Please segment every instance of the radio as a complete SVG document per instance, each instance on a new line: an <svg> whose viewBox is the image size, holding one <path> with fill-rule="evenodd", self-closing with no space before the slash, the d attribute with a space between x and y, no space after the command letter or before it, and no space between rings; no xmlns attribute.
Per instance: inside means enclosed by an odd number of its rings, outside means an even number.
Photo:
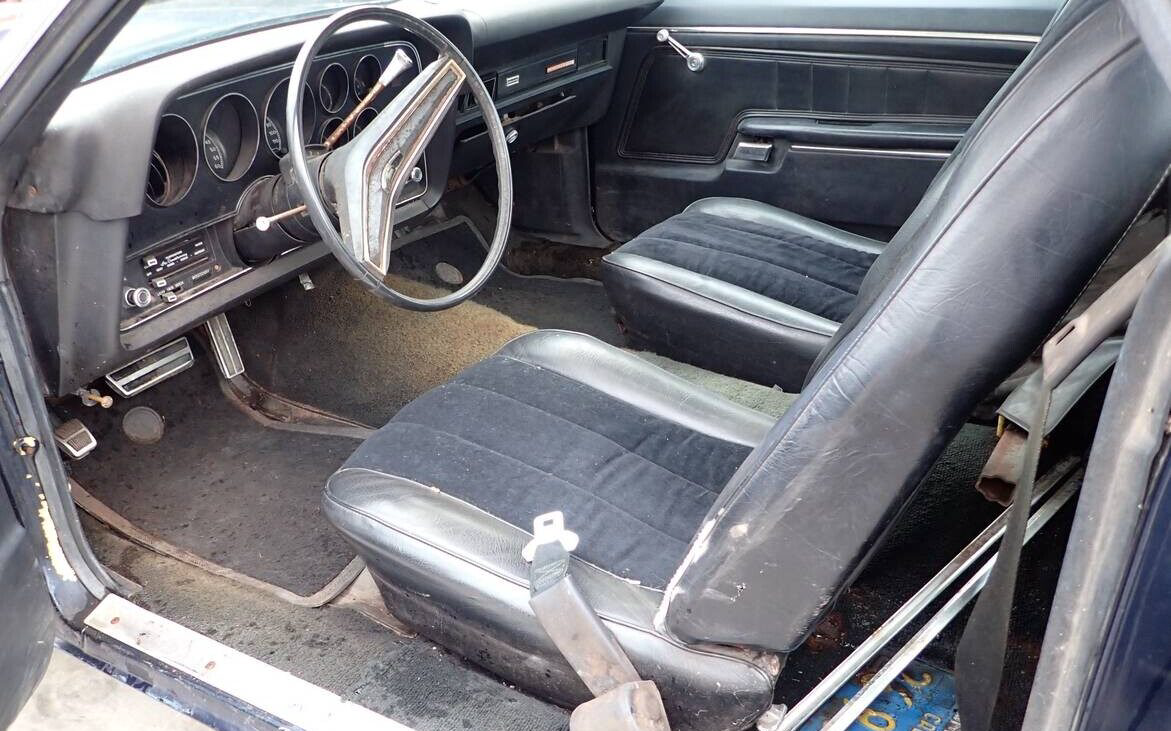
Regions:
<svg viewBox="0 0 1171 731"><path fill-rule="evenodd" d="M226 255L223 243L223 233L214 227L208 227L156 245L144 250L132 251L124 262L121 330L125 331L188 299L229 280L247 270Z"/></svg>

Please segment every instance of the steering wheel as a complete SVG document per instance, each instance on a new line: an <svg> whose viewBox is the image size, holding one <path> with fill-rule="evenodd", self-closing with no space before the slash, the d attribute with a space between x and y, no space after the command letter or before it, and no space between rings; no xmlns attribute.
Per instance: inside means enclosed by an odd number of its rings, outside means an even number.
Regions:
<svg viewBox="0 0 1171 731"><path fill-rule="evenodd" d="M433 311L453 307L479 292L498 265L507 244L512 208L511 170L504 130L487 87L457 47L428 23L391 8L363 6L336 13L319 32L302 46L291 72L286 112L290 165L284 167L303 196L309 217L323 240L348 273L380 297L408 310ZM407 179L466 82L483 114L497 169L499 195L496 227L485 260L476 274L457 290L437 298L415 298L386 285L397 200ZM398 27L429 43L438 53L437 59L423 68L362 131L342 147L311 156L307 149L300 111L311 64L322 47L341 27L363 21L380 21Z"/></svg>

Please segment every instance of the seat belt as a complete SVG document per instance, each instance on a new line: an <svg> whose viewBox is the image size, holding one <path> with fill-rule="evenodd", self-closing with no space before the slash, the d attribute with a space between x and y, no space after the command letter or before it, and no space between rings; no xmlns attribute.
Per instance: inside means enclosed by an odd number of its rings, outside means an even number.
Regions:
<svg viewBox="0 0 1171 731"><path fill-rule="evenodd" d="M969 618L956 652L956 683L959 712L964 731L991 731L1002 683L1006 649L1021 553L1023 548L1032 494L1054 389L1096 348L1128 320L1148 279L1160 260L1171 248L1169 236L1105 292L1080 315L1061 328L1042 348L1040 387L1036 391L1031 429L1027 439L1020 478L1017 483L1004 536L990 576Z"/></svg>
<svg viewBox="0 0 1171 731"><path fill-rule="evenodd" d="M522 555L530 564L530 605L539 623L562 655L595 697L574 709L570 721L570 731L670 731L659 691L653 682L642 680L623 649L589 604L569 572L570 554L578 545L578 536L564 527L564 515L559 511L538 515L534 520L534 538L524 548Z"/></svg>

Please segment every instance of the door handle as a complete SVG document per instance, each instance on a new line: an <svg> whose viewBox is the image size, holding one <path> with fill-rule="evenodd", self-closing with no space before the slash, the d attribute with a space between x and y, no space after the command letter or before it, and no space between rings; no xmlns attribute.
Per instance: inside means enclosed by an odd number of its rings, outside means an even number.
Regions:
<svg viewBox="0 0 1171 731"><path fill-rule="evenodd" d="M700 53L689 50L673 37L668 30L664 28L659 30L656 35L657 42L666 43L686 60L686 64L688 69L693 72L699 72L704 69L706 62L704 56Z"/></svg>

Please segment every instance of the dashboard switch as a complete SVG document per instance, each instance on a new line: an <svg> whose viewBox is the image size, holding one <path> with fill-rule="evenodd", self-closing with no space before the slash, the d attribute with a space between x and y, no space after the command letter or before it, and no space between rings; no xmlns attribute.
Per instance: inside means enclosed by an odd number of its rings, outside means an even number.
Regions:
<svg viewBox="0 0 1171 731"><path fill-rule="evenodd" d="M149 306L153 301L153 296L150 290L145 287L129 287L124 290L124 302L128 307L141 309Z"/></svg>
<svg viewBox="0 0 1171 731"><path fill-rule="evenodd" d="M153 280L152 282L153 286L159 289L163 289L167 286L167 282L165 278L160 277Z"/></svg>

